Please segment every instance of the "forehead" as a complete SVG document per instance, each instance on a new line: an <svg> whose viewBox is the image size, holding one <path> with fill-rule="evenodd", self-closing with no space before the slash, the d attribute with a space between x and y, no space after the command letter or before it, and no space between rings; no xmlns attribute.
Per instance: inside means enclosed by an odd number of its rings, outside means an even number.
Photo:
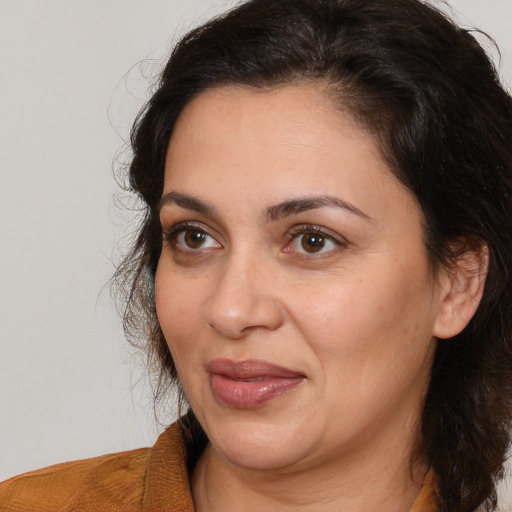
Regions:
<svg viewBox="0 0 512 512"><path fill-rule="evenodd" d="M394 181L394 177L381 155L376 139L336 106L321 86L309 85L289 85L269 90L257 90L233 86L217 88L201 93L186 106L177 121L169 145L166 164L166 183L180 179L200 169L204 180L215 179L219 168L226 166L239 177L244 174L248 179L250 174L274 180L281 178L325 177L329 173L333 179L341 168L350 169L362 163L383 172L388 180Z"/></svg>

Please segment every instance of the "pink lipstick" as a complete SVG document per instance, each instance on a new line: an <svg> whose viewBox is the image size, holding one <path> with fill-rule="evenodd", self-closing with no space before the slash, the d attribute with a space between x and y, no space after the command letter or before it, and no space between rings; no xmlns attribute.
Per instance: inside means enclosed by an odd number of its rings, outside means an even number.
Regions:
<svg viewBox="0 0 512 512"><path fill-rule="evenodd" d="M305 380L305 375L264 361L254 360L247 360L236 362L226 359L216 359L208 363L206 368L210 375L211 388L215 397L221 404L236 408L255 408L285 393L293 390Z"/></svg>

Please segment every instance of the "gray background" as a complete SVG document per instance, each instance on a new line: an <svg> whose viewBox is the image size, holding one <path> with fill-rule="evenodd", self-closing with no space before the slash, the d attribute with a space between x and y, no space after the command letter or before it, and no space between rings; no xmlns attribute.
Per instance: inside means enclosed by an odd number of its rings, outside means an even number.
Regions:
<svg viewBox="0 0 512 512"><path fill-rule="evenodd" d="M126 153L119 153L135 114L147 98L147 90L174 41L194 25L235 3L227 0L0 0L0 343L0 479L49 464L150 445L161 429L153 418L151 394L139 355L127 346L106 285L133 223L133 214L116 207L118 190L112 172L114 157L122 160ZM449 2L461 22L483 28L498 41L502 51L501 74L512 85L512 0L453 0ZM502 505L512 503L512 489L503 489Z"/></svg>

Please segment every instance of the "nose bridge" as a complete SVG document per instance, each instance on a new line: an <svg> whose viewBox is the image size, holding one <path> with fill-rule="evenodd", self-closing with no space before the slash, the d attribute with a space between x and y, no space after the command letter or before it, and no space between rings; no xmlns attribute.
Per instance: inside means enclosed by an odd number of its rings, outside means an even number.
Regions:
<svg viewBox="0 0 512 512"><path fill-rule="evenodd" d="M277 329L282 323L282 310L278 299L275 295L274 282L268 274L269 268L273 263L266 258L247 247L231 251L218 271L218 276L210 297L206 305L205 318L208 323L222 335L232 338L241 338L254 328L273 330Z"/></svg>

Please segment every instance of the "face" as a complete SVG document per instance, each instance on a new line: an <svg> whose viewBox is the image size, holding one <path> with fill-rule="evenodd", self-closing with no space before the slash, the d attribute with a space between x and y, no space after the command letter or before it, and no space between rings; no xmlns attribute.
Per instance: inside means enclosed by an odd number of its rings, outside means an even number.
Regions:
<svg viewBox="0 0 512 512"><path fill-rule="evenodd" d="M238 466L259 470L298 468L393 450L397 444L413 449L422 399L427 387L435 342L433 336L441 295L429 270L423 238L421 210L412 194L395 178L380 155L376 142L314 86L288 86L264 92L232 87L206 91L193 100L182 113L173 132L167 156L161 212L164 244L156 275L156 300L157 314L188 400L209 438L216 454Z"/></svg>

